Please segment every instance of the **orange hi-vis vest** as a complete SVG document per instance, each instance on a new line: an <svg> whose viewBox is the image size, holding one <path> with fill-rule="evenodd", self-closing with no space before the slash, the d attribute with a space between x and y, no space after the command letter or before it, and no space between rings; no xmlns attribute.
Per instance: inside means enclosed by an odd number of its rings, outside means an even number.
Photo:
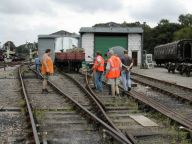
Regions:
<svg viewBox="0 0 192 144"><path fill-rule="evenodd" d="M115 56L111 56L111 57L112 58L108 59L108 63L110 63L110 69L108 73L106 74L106 78L109 79L117 78L120 77L120 71L121 59L120 61L119 57Z"/></svg>
<svg viewBox="0 0 192 144"><path fill-rule="evenodd" d="M53 69L53 63L50 57L48 57L46 61L48 68L49 71L47 71L46 67L43 61L42 63L41 72L42 74L46 74L48 72L51 74L53 74L54 70Z"/></svg>
<svg viewBox="0 0 192 144"><path fill-rule="evenodd" d="M103 72L104 70L104 60L102 56L98 55L96 58L95 62L94 63L93 69L97 71ZM100 59L101 60L99 64L98 59Z"/></svg>

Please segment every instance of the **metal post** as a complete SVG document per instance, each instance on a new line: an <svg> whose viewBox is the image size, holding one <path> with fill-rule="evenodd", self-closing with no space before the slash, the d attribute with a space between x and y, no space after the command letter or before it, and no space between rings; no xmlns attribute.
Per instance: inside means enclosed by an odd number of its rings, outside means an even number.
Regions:
<svg viewBox="0 0 192 144"><path fill-rule="evenodd" d="M141 64L140 68L143 68L144 64L143 63L143 41L144 33L141 33Z"/></svg>
<svg viewBox="0 0 192 144"><path fill-rule="evenodd" d="M10 47L10 42L8 42L7 51L7 59L9 59Z"/></svg>
<svg viewBox="0 0 192 144"><path fill-rule="evenodd" d="M62 35L62 51L64 51L63 46L63 39L64 35Z"/></svg>

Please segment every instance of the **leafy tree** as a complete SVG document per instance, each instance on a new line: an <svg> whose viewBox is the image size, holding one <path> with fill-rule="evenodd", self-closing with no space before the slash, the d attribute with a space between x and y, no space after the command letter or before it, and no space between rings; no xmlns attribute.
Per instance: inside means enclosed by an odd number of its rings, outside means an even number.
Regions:
<svg viewBox="0 0 192 144"><path fill-rule="evenodd" d="M144 31L144 49L147 49L148 52L153 53L155 45L156 46L162 44L168 43L173 41L173 36L174 32L178 31L181 27L181 25L176 23L170 23L169 20L165 19L164 19L160 20L160 21L157 26L151 29L151 31L145 31L145 29L144 28L145 33Z"/></svg>
<svg viewBox="0 0 192 144"><path fill-rule="evenodd" d="M21 45L16 48L16 52L21 53L28 53L29 51L29 49L27 49L25 44Z"/></svg>
<svg viewBox="0 0 192 144"><path fill-rule="evenodd" d="M14 51L16 47L14 43L12 41L8 41L4 43L3 48L6 49L7 49L8 45L9 46L11 51Z"/></svg>
<svg viewBox="0 0 192 144"><path fill-rule="evenodd" d="M161 19L163 20L160 20L159 25L164 25L169 24L169 20L165 19Z"/></svg>
<svg viewBox="0 0 192 144"><path fill-rule="evenodd" d="M183 14L179 16L179 22L180 22L182 26L186 27L187 26L192 26L192 14L188 14L184 15Z"/></svg>
<svg viewBox="0 0 192 144"><path fill-rule="evenodd" d="M179 30L174 33L174 40L187 39L192 39L192 27L185 27Z"/></svg>

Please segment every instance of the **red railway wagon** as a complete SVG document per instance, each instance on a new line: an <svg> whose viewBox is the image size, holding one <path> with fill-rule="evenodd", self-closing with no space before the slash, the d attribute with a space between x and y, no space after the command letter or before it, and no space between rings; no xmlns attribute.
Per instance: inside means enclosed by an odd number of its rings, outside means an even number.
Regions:
<svg viewBox="0 0 192 144"><path fill-rule="evenodd" d="M75 60L75 52L67 52L67 60Z"/></svg>
<svg viewBox="0 0 192 144"><path fill-rule="evenodd" d="M55 53L55 59L58 59L56 60L61 62L67 59L67 53Z"/></svg>
<svg viewBox="0 0 192 144"><path fill-rule="evenodd" d="M72 71L74 71L78 72L82 65L82 61L86 60L85 59L85 53L83 52L63 52L59 53L56 53L55 56L55 62L56 66L60 67L65 70Z"/></svg>
<svg viewBox="0 0 192 144"><path fill-rule="evenodd" d="M85 58L85 53L83 52L76 52L75 55L75 59L78 60L84 60Z"/></svg>

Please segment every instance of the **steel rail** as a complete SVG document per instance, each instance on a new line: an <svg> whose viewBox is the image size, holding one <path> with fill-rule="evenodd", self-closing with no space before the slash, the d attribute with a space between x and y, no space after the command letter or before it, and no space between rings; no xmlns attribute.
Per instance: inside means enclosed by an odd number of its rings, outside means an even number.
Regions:
<svg viewBox="0 0 192 144"><path fill-rule="evenodd" d="M105 111L105 107L103 103L98 98L94 93L89 86L87 78L87 74L85 78L86 78L86 88L75 79L71 76L65 73L62 73L69 78L75 83L86 93L87 93L91 101L93 101L96 105L100 111L99 115L101 115L99 116L103 115L103 117L100 117L100 118L112 127L118 132L122 135L125 136L119 128L117 128L108 116ZM134 142L137 140L129 138L129 139L132 143L136 143Z"/></svg>
<svg viewBox="0 0 192 144"><path fill-rule="evenodd" d="M169 108L168 108L160 103L155 101L156 100L147 97L143 94L142 96L142 94L137 92L133 90L130 92L126 92L124 93L131 97L149 106L159 112L173 120L182 125L186 127L185 130L186 130L191 133L192 131L192 120L190 120L186 118L182 115L174 111ZM120 85L120 89L123 90L123 89ZM132 137L130 136L128 135L128 137ZM106 84L105 82L102 83Z"/></svg>
<svg viewBox="0 0 192 144"><path fill-rule="evenodd" d="M142 80L138 80L138 79L132 77L132 80L136 82L141 83L141 84L149 86L153 89L157 90L161 92L163 92L169 95L170 96L176 97L186 101L192 103L192 96L190 97L184 96L177 94L175 94L171 92L168 90L162 89L164 88L159 88L158 86L143 82ZM185 90L186 89L187 91L191 91L192 93L192 89L181 86L178 86L178 85L167 82L160 80L155 79L150 77L148 77L141 75L136 74L138 77L145 78L150 80L159 82L160 83L164 83L170 86L172 85L174 86ZM134 73L133 75L135 75Z"/></svg>
<svg viewBox="0 0 192 144"><path fill-rule="evenodd" d="M85 79L86 77L86 87L91 94L93 98L95 98L96 101L98 101L98 103L101 103L105 109L106 109L104 105L98 97L99 96L94 95L96 94L94 93L89 85L88 79L88 75L86 71ZM108 116L104 110L103 114L104 112L104 115L106 118L108 122L112 127L116 129L120 132L122 133L119 128L117 128ZM133 143L136 143L136 141L131 135L127 133L126 135L129 140Z"/></svg>
<svg viewBox="0 0 192 144"><path fill-rule="evenodd" d="M53 83L49 80L48 79L48 84L54 88L55 90L59 92L61 96L63 96L69 100L70 100L70 101L73 105L73 106L82 111L83 114L87 115L88 118L97 123L101 125L102 125L103 128L110 132L109 134L117 141L122 143L123 144L134 144L123 135L116 130L111 126L105 122L101 119L91 112L86 108L79 103L67 94L65 93ZM37 74L38 73L34 70L30 68L33 72ZM40 76L42 77L41 73Z"/></svg>
<svg viewBox="0 0 192 144"><path fill-rule="evenodd" d="M177 85L177 84L166 81L157 79L144 75L142 75L137 73L131 72L132 75L134 75L146 78L152 80L156 81L170 85L172 85L176 87L180 88L184 90L188 90L188 91L192 92L192 88L186 87L181 85Z"/></svg>
<svg viewBox="0 0 192 144"><path fill-rule="evenodd" d="M125 92L124 93L133 98L149 106L159 112L173 120L182 125L186 127L189 132L191 132L192 130L192 120L190 120L186 118L182 115L174 111L158 102L151 98L145 96L145 95L135 91L136 90L131 90L131 92ZM119 87L123 92L123 87L119 86ZM105 82L102 83L106 84Z"/></svg>
<svg viewBox="0 0 192 144"><path fill-rule="evenodd" d="M62 93L64 92L52 83L53 82L48 81L49 84L54 88L62 95L64 96L71 101L74 105L80 109L89 117L93 120L100 124L106 129L110 131L110 132L116 136L116 140L117 140L122 143L133 144L123 136L110 126L102 120L96 116L88 110L83 106L76 101L68 95L64 93Z"/></svg>
<svg viewBox="0 0 192 144"><path fill-rule="evenodd" d="M157 111L168 117L173 120L186 127L190 129L191 131L192 129L192 121L188 119L187 119L180 114L176 112L175 112L169 108L156 101L155 100L145 96L146 95L137 92L133 90L130 91L132 92L125 92L128 96L132 97L137 100L138 100L143 103L151 107Z"/></svg>
<svg viewBox="0 0 192 144"><path fill-rule="evenodd" d="M30 122L32 129L34 139L35 143L36 144L40 144L40 139L39 141L38 133L37 131L35 122L34 117L32 111L32 109L30 105L30 102L29 102L26 90L23 80L22 76L23 72L21 72L21 65L19 68L19 77L21 84L23 93L27 108L28 114L29 114Z"/></svg>

